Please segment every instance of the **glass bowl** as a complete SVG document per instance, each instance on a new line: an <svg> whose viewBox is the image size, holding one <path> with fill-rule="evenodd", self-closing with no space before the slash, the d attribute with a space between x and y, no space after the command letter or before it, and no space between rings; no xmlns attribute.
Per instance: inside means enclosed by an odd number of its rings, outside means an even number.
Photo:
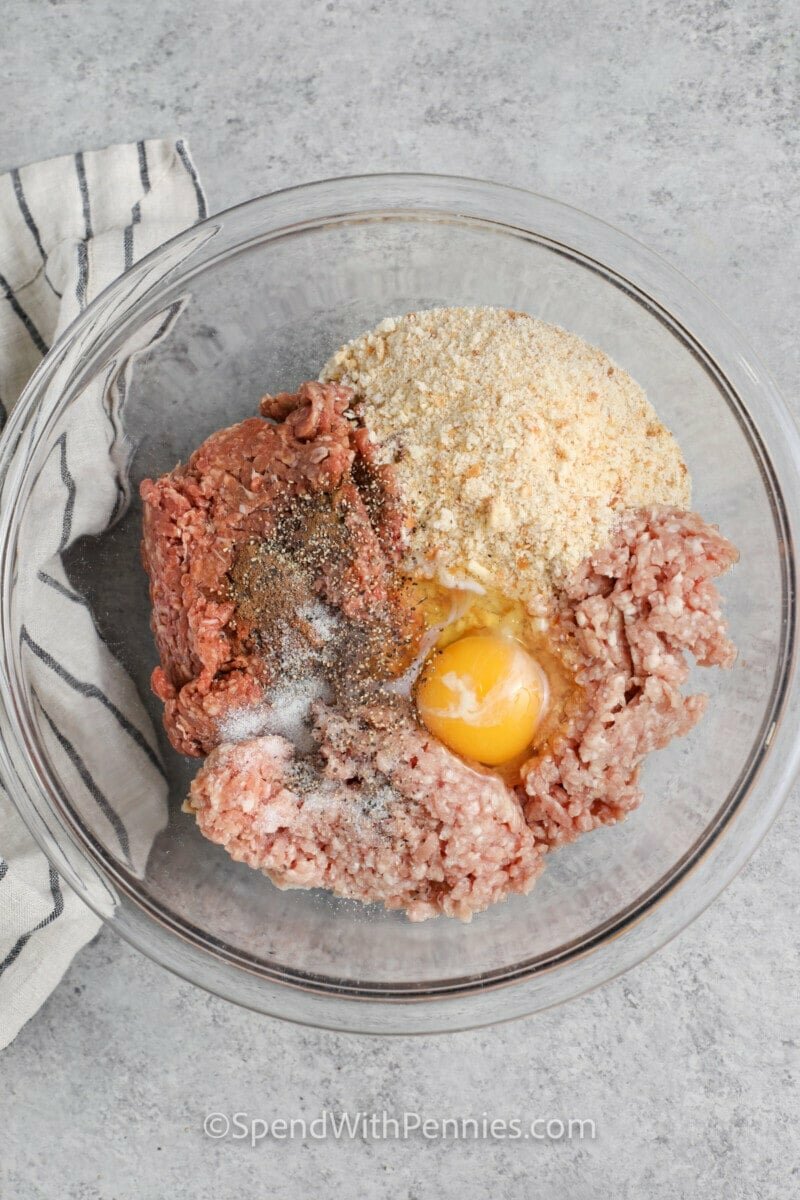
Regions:
<svg viewBox="0 0 800 1200"><path fill-rule="evenodd" d="M798 434L786 409L747 343L706 297L655 255L605 224L562 204L516 189L457 177L386 175L326 181L259 198L201 223L134 266L79 317L41 364L11 418L2 443L0 533L2 584L2 767L5 783L41 847L82 898L113 928L153 959L206 989L264 1013L341 1030L412 1033L463 1028L507 1019L557 1004L615 976L665 943L717 895L757 846L781 804L797 767L795 532L798 527ZM661 417L679 438L694 478L694 506L738 544L742 561L721 584L740 660L731 672L694 672L691 682L711 692L709 712L694 733L651 758L644 771L645 803L623 825L595 832L553 856L531 896L511 899L465 925L441 918L421 924L314 892L283 892L203 839L180 805L197 762L181 759L166 743L147 679L156 660L148 623L147 588L139 557L138 481L170 468L213 430L255 413L259 397L314 377L333 348L388 315L439 304L510 306L563 326L601 347L643 385ZM102 793L96 777L130 759L130 729L112 713L107 721L77 668L60 699L75 731L69 756L37 692L42 660L31 653L31 631L48 617L32 609L32 580L62 570L60 586L72 594L76 620L59 617L58 642L74 660L89 612L102 639L133 681L143 704L139 736L160 749L168 786L150 769L128 770L115 794ZM109 420L128 437L134 488L130 507L105 534L97 463L73 435L81 398L109 380L116 382ZM97 492L96 532L73 543L66 530L59 562L44 561L37 523L61 488L85 506ZM171 334L138 358L129 388L123 366L153 328L174 322ZM124 854L115 830L131 814L142 816L138 847Z"/></svg>

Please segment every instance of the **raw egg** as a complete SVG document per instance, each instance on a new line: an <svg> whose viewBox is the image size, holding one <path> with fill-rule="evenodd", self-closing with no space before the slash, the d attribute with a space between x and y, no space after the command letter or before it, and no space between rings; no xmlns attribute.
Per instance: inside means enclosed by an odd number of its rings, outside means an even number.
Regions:
<svg viewBox="0 0 800 1200"><path fill-rule="evenodd" d="M416 700L419 716L430 732L456 753L491 767L506 763L518 756L530 745L547 702L547 678L537 662L517 640L502 634L486 631L463 636L434 652L424 665L416 690Z"/></svg>

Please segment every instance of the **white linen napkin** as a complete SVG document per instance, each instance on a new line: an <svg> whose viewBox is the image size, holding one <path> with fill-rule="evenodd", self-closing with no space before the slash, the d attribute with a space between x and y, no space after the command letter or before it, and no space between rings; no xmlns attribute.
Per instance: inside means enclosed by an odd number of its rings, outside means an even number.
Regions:
<svg viewBox="0 0 800 1200"><path fill-rule="evenodd" d="M141 870L156 832L164 824L166 789L150 724L129 678L98 637L88 607L70 585L59 556L77 537L92 532L117 520L127 507L127 450L120 420L131 360L80 400L80 437L65 435L52 463L53 484L27 533L38 538L48 567L26 586L24 642L41 707L52 732L52 744L76 790L104 815L125 859ZM4 422L31 374L57 336L100 291L137 260L206 215L206 201L185 141L153 140L67 156L21 168L0 177L0 424ZM96 933L100 922L51 868L17 814L0 781L0 1049L9 1043L55 987L75 953ZM105 721L124 729L130 754L111 764L101 750ZM86 454L92 464L92 495L83 502L75 463ZM145 787L136 789L137 806L126 811L125 788L133 771ZM98 754L86 752L85 721L97 728ZM170 323L154 328L147 346L165 335ZM58 631L69 623L69 647L59 645ZM142 812L142 791L152 796L152 809ZM115 795L113 811L104 799Z"/></svg>

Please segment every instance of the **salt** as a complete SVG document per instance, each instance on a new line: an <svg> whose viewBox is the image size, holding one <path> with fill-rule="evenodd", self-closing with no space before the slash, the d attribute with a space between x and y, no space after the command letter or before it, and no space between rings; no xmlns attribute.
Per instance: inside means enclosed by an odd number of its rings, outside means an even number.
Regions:
<svg viewBox="0 0 800 1200"><path fill-rule="evenodd" d="M305 602L297 608L297 616L308 624L321 643L327 643L334 635L340 622L335 613L319 600Z"/></svg>
<svg viewBox="0 0 800 1200"><path fill-rule="evenodd" d="M289 741L301 752L307 752L313 749L314 743L310 730L310 707L318 700L330 700L330 691L323 678L314 674L300 679L286 680L268 694L266 701L252 707L234 709L227 713L219 728L220 739L225 742L239 742L266 735L277 735Z"/></svg>

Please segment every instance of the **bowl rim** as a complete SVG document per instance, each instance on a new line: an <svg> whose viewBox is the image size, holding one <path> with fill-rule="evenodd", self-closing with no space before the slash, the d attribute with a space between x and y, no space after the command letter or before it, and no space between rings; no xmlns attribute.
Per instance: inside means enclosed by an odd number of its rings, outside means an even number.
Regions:
<svg viewBox="0 0 800 1200"><path fill-rule="evenodd" d="M41 779L31 771L24 782L19 771L19 755L9 751L8 738L25 757L25 737L16 706L6 703L13 688L13 648L9 644L14 518L28 461L16 461L16 450L27 432L34 446L40 442L64 393L48 398L49 412L41 400L56 370L89 327L124 296L129 282L166 260L171 247L181 246L189 236L214 232L225 222L268 206L290 202L297 197L324 200L330 195L338 200L333 211L272 228L269 237L294 233L306 225L330 224L349 219L367 219L374 209L357 205L343 208L339 199L377 188L458 192L462 202L468 197L480 207L500 206L503 197L511 210L517 205L564 216L567 230L573 226L592 234L602 230L623 259L632 254L635 266L642 264L651 284L644 288L634 269L629 277L603 259L594 259L604 275L620 285L628 284L660 320L666 314L671 331L682 330L684 344L703 359L703 363L733 400L731 407L740 420L744 417L746 437L759 448L771 491L778 500L787 547L794 546L792 531L800 527L800 506L794 499L794 489L783 489L773 459L747 406L730 380L730 364L724 369L702 339L658 295L658 279L677 287L680 300L699 302L727 338L733 338L739 355L739 368L764 387L777 424L785 435L786 466L800 474L800 439L793 419L773 383L739 332L711 300L656 252L629 235L579 209L522 188L463 176L397 172L338 177L300 184L248 200L204 220L155 249L107 287L65 329L35 371L11 413L0 443L0 480L4 481L0 516L0 570L2 574L0 698L3 711L0 732L0 759L8 788L24 821L54 865L98 914L136 947L187 979L247 1005L249 1000L223 986L213 987L185 965L182 971L168 953L157 953L122 916L125 903L136 903L148 922L163 920L138 898L134 898L124 872L114 868L95 853L76 829L66 829L63 811L57 813L44 795L36 802L29 793L30 781L41 788ZM793 556L789 553L784 566L784 611L783 668L768 705L770 730L763 737L760 760L746 767L723 808L667 875L630 905L580 939L576 949L552 954L543 966L519 966L432 985L353 987L322 977L282 970L278 976L242 953L214 945L214 940L181 919L170 935L186 940L203 955L218 956L224 963L272 982L280 989L297 989L329 1004L332 995L346 1005L362 1009L376 1003L383 1006L403 1004L406 1013L424 1003L442 1007L441 999L470 1000L514 983L517 992L535 976L556 972L571 964L625 938L705 865L744 803L767 756L775 769L777 741L786 749L789 733L800 724L796 677L798 619ZM599 977L548 1002L526 1006L513 1016L561 1002L623 972L669 940L694 919L724 889L757 846L777 814L800 765L800 739L795 737L789 745L778 780L744 851L731 856L710 887L706 881L688 915L672 919L653 943L642 947L629 937L632 953L625 955L622 964L600 972ZM442 205L443 196L431 207L390 204L382 196L380 210L397 218L419 214L469 221L530 237L557 250L560 243L536 231L535 225L511 224L486 212L481 215L462 211L465 206ZM52 828L55 819L58 831L72 840L83 862L102 872L107 881L123 891L124 903L109 907L91 894L73 856L66 854ZM96 347L110 341L115 325L99 329L90 345ZM440 1015L447 1028L472 1027L485 1022L465 1016L463 1025L454 1025L444 1013ZM592 257L566 242L562 246L590 268ZM275 1012L273 999L267 1005L250 1003L261 1011ZM326 1024L317 1014L304 1023ZM396 1032L414 1032L405 1021ZM12 501L7 503L6 489L10 480ZM330 1028L349 1027L334 1020ZM203 265L204 271L213 265L213 259ZM293 1019L286 1011L275 1014ZM655 294L649 290L655 276Z"/></svg>

